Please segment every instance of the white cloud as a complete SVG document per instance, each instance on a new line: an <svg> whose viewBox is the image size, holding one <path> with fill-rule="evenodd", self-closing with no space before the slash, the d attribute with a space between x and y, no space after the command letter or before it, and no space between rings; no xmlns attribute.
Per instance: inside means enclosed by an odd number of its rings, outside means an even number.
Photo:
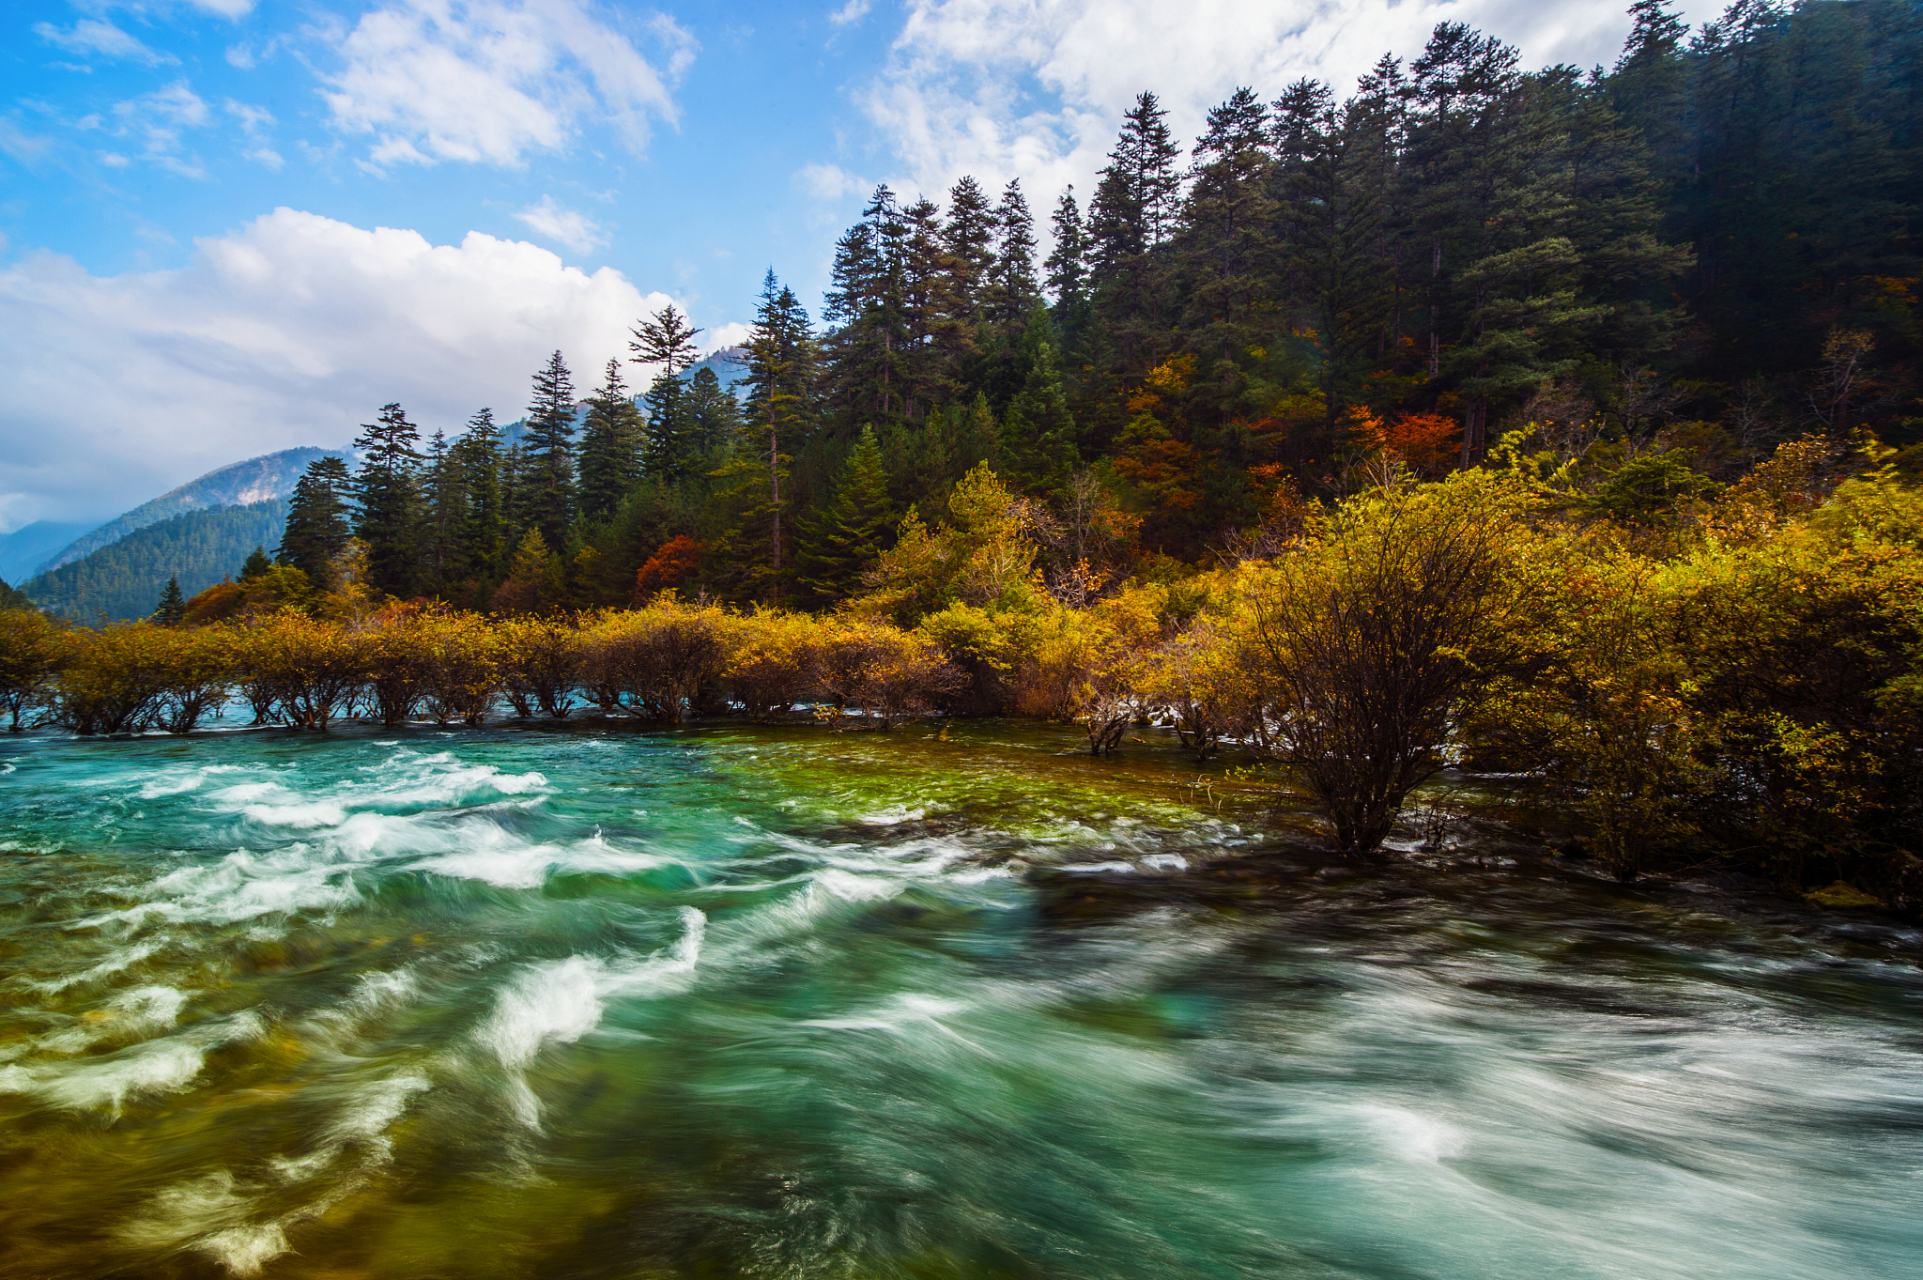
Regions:
<svg viewBox="0 0 1923 1280"><path fill-rule="evenodd" d="M1087 194L1126 109L1143 89L1156 92L1185 146L1201 131L1207 109L1244 84L1271 100L1299 76L1322 78L1344 93L1385 51L1411 59L1440 21L1462 21L1519 46L1527 67L1568 60L1582 66L1613 60L1629 27L1623 0L1317 0L1285 5L1269 0L1195 0L1174 6L1154 0L910 0L908 15L886 68L859 97L899 159L901 186L937 195L964 172L992 183L1019 176L1033 199L1048 202L1069 181ZM1684 0L1690 16L1713 16L1724 0Z"/></svg>
<svg viewBox="0 0 1923 1280"><path fill-rule="evenodd" d="M842 7L830 14L830 22L839 27L855 23L868 14L872 7L872 0L849 0Z"/></svg>
<svg viewBox="0 0 1923 1280"><path fill-rule="evenodd" d="M92 19L80 19L71 30L62 30L46 22L36 23L32 29L42 39L68 52L82 55L91 54L140 62L149 65L178 63L176 56L150 48L132 35L110 22Z"/></svg>
<svg viewBox="0 0 1923 1280"><path fill-rule="evenodd" d="M105 131L115 138L138 140L141 144L140 159L187 177L204 178L208 176L196 157L184 154L183 131L209 126L213 118L209 107L182 79L142 96L114 104L109 117L90 115L76 122L81 129ZM127 163L127 157L102 155L103 162L117 167Z"/></svg>
<svg viewBox="0 0 1923 1280"><path fill-rule="evenodd" d="M559 205L551 196L544 194L540 201L515 214L515 218L545 239L562 244L584 254L606 242L598 225L583 215Z"/></svg>
<svg viewBox="0 0 1923 1280"><path fill-rule="evenodd" d="M224 111L239 123L245 136L247 145L241 151L242 156L277 171L283 167L284 159L269 143L268 132L276 119L268 110L228 98L223 104Z"/></svg>
<svg viewBox="0 0 1923 1280"><path fill-rule="evenodd" d="M732 322L713 327L702 334L699 348L704 356L720 350L745 344L752 333L751 325L740 322Z"/></svg>
<svg viewBox="0 0 1923 1280"><path fill-rule="evenodd" d="M343 64L324 94L337 130L374 137L369 159L376 165L452 160L518 166L529 151L555 151L565 146L585 118L607 120L636 155L644 151L653 118L675 123L678 114L670 91L693 57L693 38L667 17L658 15L642 25L667 58L660 70L622 32L596 18L582 0L401 0L366 14L335 43Z"/></svg>
<svg viewBox="0 0 1923 1280"><path fill-rule="evenodd" d="M832 164L810 163L795 172L794 181L815 200L826 202L836 201L848 195L865 192L868 188L862 180Z"/></svg>
<svg viewBox="0 0 1923 1280"><path fill-rule="evenodd" d="M540 246L470 232L459 245L432 245L415 230L366 229L283 207L227 235L200 239L188 267L96 277L65 256L40 251L0 270L0 366L11 371L7 396L0 400L0 506L23 519L77 517L123 509L217 466L268 451L305 444L342 445L387 401L398 401L427 429L455 429L482 404L511 420L528 404L529 375L558 347L585 386L610 357L627 357L628 327L670 301L666 293L644 293L612 268L585 273Z"/></svg>
<svg viewBox="0 0 1923 1280"><path fill-rule="evenodd" d="M207 12L231 19L237 19L250 13L255 6L257 0L189 0L193 6Z"/></svg>
<svg viewBox="0 0 1923 1280"><path fill-rule="evenodd" d="M235 68L245 70L253 68L256 64L257 58L250 45L242 42L226 48L224 55L226 61Z"/></svg>

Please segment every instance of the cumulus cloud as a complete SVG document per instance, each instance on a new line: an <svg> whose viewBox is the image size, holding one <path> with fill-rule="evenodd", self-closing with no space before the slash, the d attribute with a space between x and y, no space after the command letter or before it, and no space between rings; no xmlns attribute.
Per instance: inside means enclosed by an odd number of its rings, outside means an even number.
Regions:
<svg viewBox="0 0 1923 1280"><path fill-rule="evenodd" d="M460 161L519 166L527 153L562 149L585 119L606 120L635 155L644 152L653 119L675 123L678 117L671 91L692 59L695 42L672 19L658 15L641 26L661 52L661 66L644 57L627 34L598 19L582 0L403 0L367 13L335 42L342 66L324 79L332 124L344 133L373 137L369 160L375 166Z"/></svg>
<svg viewBox="0 0 1923 1280"><path fill-rule="evenodd" d="M1583 66L1613 59L1628 28L1623 0L1569 0L1552 6L1533 0L1311 0L1282 6L1270 0L1195 0L1174 6L1151 0L911 0L887 67L859 96L898 158L902 185L935 194L964 172L994 183L1014 176L1043 198L1070 182L1085 184L1103 163L1124 111L1143 89L1158 93L1178 137L1186 142L1200 132L1207 109L1244 84L1271 98L1303 75L1328 81L1344 92L1386 51L1412 58L1439 21L1463 21L1518 45L1528 66L1567 61ZM1685 0L1683 9L1712 16L1723 0Z"/></svg>
<svg viewBox="0 0 1923 1280"><path fill-rule="evenodd" d="M71 30L62 30L47 22L36 23L32 29L42 39L68 52L84 56L90 54L139 62L150 65L179 62L175 56L151 48L132 35L108 21L81 18Z"/></svg>
<svg viewBox="0 0 1923 1280"><path fill-rule="evenodd" d="M587 252L603 244L605 240L598 225L586 216L561 206L545 193L539 202L515 214L515 218L545 239L560 243L581 253Z"/></svg>
<svg viewBox="0 0 1923 1280"><path fill-rule="evenodd" d="M586 384L610 357L627 357L628 327L671 300L662 292L644 293L612 268L585 273L536 245L470 232L459 245L434 245L413 230L369 229L282 207L231 234L199 240L189 266L176 270L93 276L68 257L40 251L0 269L0 366L11 370L8 394L0 403L0 509L16 520L110 515L222 464L289 446L345 444L384 402L399 401L419 424L453 431L483 404L510 420L528 404L530 374L558 347Z"/></svg>

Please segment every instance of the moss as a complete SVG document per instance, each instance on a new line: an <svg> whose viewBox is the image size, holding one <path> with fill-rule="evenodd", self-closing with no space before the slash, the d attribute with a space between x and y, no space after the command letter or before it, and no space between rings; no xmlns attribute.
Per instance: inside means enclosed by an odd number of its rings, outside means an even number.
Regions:
<svg viewBox="0 0 1923 1280"><path fill-rule="evenodd" d="M1805 900L1819 907L1836 910L1872 908L1881 908L1886 905L1882 900L1858 889L1845 881L1839 879L1827 887L1803 894Z"/></svg>

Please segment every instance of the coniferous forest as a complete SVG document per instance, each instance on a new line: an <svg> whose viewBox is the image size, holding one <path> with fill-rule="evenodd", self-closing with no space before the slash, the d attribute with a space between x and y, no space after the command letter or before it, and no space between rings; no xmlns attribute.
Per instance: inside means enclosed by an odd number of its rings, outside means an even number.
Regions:
<svg viewBox="0 0 1923 1280"><path fill-rule="evenodd" d="M572 372L559 352L536 374L524 440L503 450L486 409L454 440L424 439L396 404L363 429L359 472L318 463L296 496L282 559L318 577L351 535L366 543L371 583L384 592L483 606L617 604L668 584L731 601L826 606L848 597L909 515L936 522L953 483L982 463L1048 513L1050 569L1064 575L1082 558L1117 576L1149 559L1203 565L1239 546L1281 507L1352 492L1367 459L1387 447L1424 478L1478 463L1512 430L1573 459L1572 481L1608 506L1731 481L1787 439L1867 428L1900 449L1923 440L1918 374L1919 95L1923 24L1901 0L1780 6L1746 0L1692 34L1656 0L1639 0L1630 40L1613 69L1524 69L1500 38L1444 23L1415 58L1384 57L1348 96L1315 81L1240 89L1212 111L1199 139L1174 137L1152 91L1127 112L1095 189L1062 192L1040 212L1016 183L996 193L965 177L939 200L880 189L836 247L832 290L816 314L770 273L745 352L745 394L738 404L708 371L687 379L696 335L674 310L636 321L631 349L658 374L635 405L622 367ZM1047 217L1052 248L1041 256L1036 218Z"/></svg>

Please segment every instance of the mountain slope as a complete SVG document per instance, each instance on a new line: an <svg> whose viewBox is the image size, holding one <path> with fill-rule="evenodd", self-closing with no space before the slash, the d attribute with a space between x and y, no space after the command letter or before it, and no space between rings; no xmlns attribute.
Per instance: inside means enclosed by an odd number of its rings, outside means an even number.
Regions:
<svg viewBox="0 0 1923 1280"><path fill-rule="evenodd" d="M277 545L286 520L286 499L274 498L251 504L192 511L147 525L106 546L36 576L20 588L45 610L85 623L145 617L152 612L169 577L177 574L182 591L189 597L239 570L248 553L258 546L271 550Z"/></svg>
<svg viewBox="0 0 1923 1280"><path fill-rule="evenodd" d="M88 533L95 526L89 523L37 521L0 536L0 579L10 582L17 582L38 572L54 553Z"/></svg>
<svg viewBox="0 0 1923 1280"><path fill-rule="evenodd" d="M39 567L42 573L70 564L143 528L190 511L227 507L237 507L288 497L305 467L326 454L342 455L344 451L300 447L258 457L219 468L143 504L76 539Z"/></svg>

